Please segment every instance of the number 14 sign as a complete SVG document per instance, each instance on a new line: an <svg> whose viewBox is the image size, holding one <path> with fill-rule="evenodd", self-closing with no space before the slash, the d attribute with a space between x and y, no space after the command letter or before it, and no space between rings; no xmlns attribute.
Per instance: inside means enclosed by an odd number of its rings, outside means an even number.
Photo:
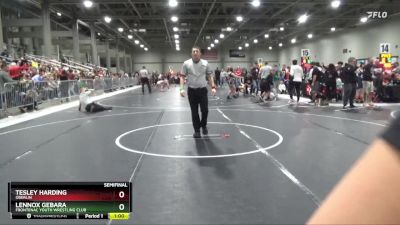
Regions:
<svg viewBox="0 0 400 225"><path fill-rule="evenodd" d="M380 46L380 53L390 53L390 43L381 43Z"/></svg>

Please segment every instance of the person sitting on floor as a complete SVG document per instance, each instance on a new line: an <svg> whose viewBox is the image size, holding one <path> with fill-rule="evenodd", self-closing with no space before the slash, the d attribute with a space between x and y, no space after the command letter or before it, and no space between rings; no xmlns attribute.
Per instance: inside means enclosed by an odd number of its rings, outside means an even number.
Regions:
<svg viewBox="0 0 400 225"><path fill-rule="evenodd" d="M81 92L79 98L80 103L79 106L79 110L80 112L82 108L86 110L86 112L90 112L90 113L94 112L98 112L106 110L110 110L113 108L111 107L106 107L98 103L94 102L92 98L90 97L94 96L95 91L93 90L95 89L89 89L85 87L84 86L81 90Z"/></svg>

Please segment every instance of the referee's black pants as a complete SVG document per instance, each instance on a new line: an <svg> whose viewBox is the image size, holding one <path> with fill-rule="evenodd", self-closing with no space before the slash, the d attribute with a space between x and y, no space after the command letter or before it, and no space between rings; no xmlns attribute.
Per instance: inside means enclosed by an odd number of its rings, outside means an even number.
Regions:
<svg viewBox="0 0 400 225"><path fill-rule="evenodd" d="M188 91L188 97L190 105L192 117L192 122L195 132L200 132L200 128L202 127L206 127L207 123L208 111L208 91L206 87L200 88L190 88L189 86ZM199 104L202 116L201 114L201 121L200 119L198 109Z"/></svg>
<svg viewBox="0 0 400 225"><path fill-rule="evenodd" d="M151 93L151 87L149 79L147 77L143 77L141 78L142 90L143 95L144 93L144 85L147 84L149 93Z"/></svg>

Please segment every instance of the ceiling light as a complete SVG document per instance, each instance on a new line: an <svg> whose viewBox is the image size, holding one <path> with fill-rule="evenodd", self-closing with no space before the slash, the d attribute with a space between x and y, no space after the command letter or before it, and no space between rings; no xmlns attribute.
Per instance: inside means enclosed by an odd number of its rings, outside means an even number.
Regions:
<svg viewBox="0 0 400 225"><path fill-rule="evenodd" d="M257 41L259 40L255 39L252 41L256 44L259 42Z"/></svg>
<svg viewBox="0 0 400 225"><path fill-rule="evenodd" d="M242 47L240 46L237 48L240 50L242 50Z"/></svg>
<svg viewBox="0 0 400 225"><path fill-rule="evenodd" d="M173 31L176 32L180 31L179 30L179 28L177 27L173 27Z"/></svg>
<svg viewBox="0 0 400 225"><path fill-rule="evenodd" d="M128 35L128 39L132 39L134 37L132 35Z"/></svg>
<svg viewBox="0 0 400 225"><path fill-rule="evenodd" d="M292 39L291 40L292 45L293 44L296 43L296 39L294 38Z"/></svg>
<svg viewBox="0 0 400 225"><path fill-rule="evenodd" d="M222 32L219 36L222 40L225 36Z"/></svg>
<svg viewBox="0 0 400 225"><path fill-rule="evenodd" d="M211 50L211 47L206 48L209 50Z"/></svg>
<svg viewBox="0 0 400 225"><path fill-rule="evenodd" d="M180 51L180 48L176 48L177 51Z"/></svg>
<svg viewBox="0 0 400 225"><path fill-rule="evenodd" d="M213 48L215 45L212 43L209 45Z"/></svg>
<svg viewBox="0 0 400 225"><path fill-rule="evenodd" d="M335 27L331 27L331 31L333 32L337 29Z"/></svg>
<svg viewBox="0 0 400 225"><path fill-rule="evenodd" d="M98 32L97 35L100 36L101 36L101 33Z"/></svg>
<svg viewBox="0 0 400 225"><path fill-rule="evenodd" d="M146 31L146 29L139 29L138 32L145 33Z"/></svg>
<svg viewBox="0 0 400 225"><path fill-rule="evenodd" d="M119 27L118 30L119 32L123 32L125 30L121 27Z"/></svg>
<svg viewBox="0 0 400 225"><path fill-rule="evenodd" d="M172 22L177 22L178 21L178 17L176 16L172 16L171 19Z"/></svg>
<svg viewBox="0 0 400 225"><path fill-rule="evenodd" d="M214 43L218 44L219 42L219 40L217 39L213 41L215 42Z"/></svg>
<svg viewBox="0 0 400 225"><path fill-rule="evenodd" d="M110 23L112 19L110 18L112 17L106 16L105 15L104 19L106 23Z"/></svg>
<svg viewBox="0 0 400 225"><path fill-rule="evenodd" d="M225 29L229 32L233 30L232 29L231 27L227 27L227 29Z"/></svg>
<svg viewBox="0 0 400 225"><path fill-rule="evenodd" d="M137 46L140 42L139 40L135 40L134 42Z"/></svg>
<svg viewBox="0 0 400 225"><path fill-rule="evenodd" d="M269 46L269 50L272 50L272 46Z"/></svg>
<svg viewBox="0 0 400 225"><path fill-rule="evenodd" d="M237 16L236 19L238 22L242 22L243 21L243 17L241 16Z"/></svg>
<svg viewBox="0 0 400 225"><path fill-rule="evenodd" d="M245 43L245 46L246 48L249 47L249 43Z"/></svg>
<svg viewBox="0 0 400 225"><path fill-rule="evenodd" d="M269 38L269 34L265 34L264 36L265 38Z"/></svg>
<svg viewBox="0 0 400 225"><path fill-rule="evenodd" d="M367 17L363 17L359 20L363 23L367 22L368 18Z"/></svg>
<svg viewBox="0 0 400 225"><path fill-rule="evenodd" d="M331 2L331 7L334 8L338 8L340 6L341 2L342 1L336 0L335 0Z"/></svg>
<svg viewBox="0 0 400 225"><path fill-rule="evenodd" d="M307 21L308 17L308 15L306 14L301 15L298 19L298 23L301 23L299 24L304 23Z"/></svg>
<svg viewBox="0 0 400 225"><path fill-rule="evenodd" d="M281 43L279 43L279 47L282 47L284 45Z"/></svg>
<svg viewBox="0 0 400 225"><path fill-rule="evenodd" d="M284 27L280 27L280 31L284 31Z"/></svg>
<svg viewBox="0 0 400 225"><path fill-rule="evenodd" d="M254 0L250 3L255 7L259 7L260 5L260 1L258 0Z"/></svg>
<svg viewBox="0 0 400 225"><path fill-rule="evenodd" d="M141 43L140 48L143 48L145 46L142 44Z"/></svg>
<svg viewBox="0 0 400 225"><path fill-rule="evenodd" d="M312 35L311 33L307 35L308 39L314 38L313 37L313 33Z"/></svg>
<svg viewBox="0 0 400 225"><path fill-rule="evenodd" d="M61 17L63 15L59 12L55 13L57 14L57 16Z"/></svg>
<svg viewBox="0 0 400 225"><path fill-rule="evenodd" d="M179 40L175 40L175 43L178 44L181 42Z"/></svg>
<svg viewBox="0 0 400 225"><path fill-rule="evenodd" d="M84 0L86 1L83 1L84 6L87 8L91 8L93 4L93 2L89 0Z"/></svg>
<svg viewBox="0 0 400 225"><path fill-rule="evenodd" d="M174 34L174 38L177 39L179 39L179 35L178 34Z"/></svg>
<svg viewBox="0 0 400 225"><path fill-rule="evenodd" d="M176 7L178 4L179 3L175 0L169 0L169 7Z"/></svg>
<svg viewBox="0 0 400 225"><path fill-rule="evenodd" d="M148 51L148 48L146 47L143 49L146 51Z"/></svg>

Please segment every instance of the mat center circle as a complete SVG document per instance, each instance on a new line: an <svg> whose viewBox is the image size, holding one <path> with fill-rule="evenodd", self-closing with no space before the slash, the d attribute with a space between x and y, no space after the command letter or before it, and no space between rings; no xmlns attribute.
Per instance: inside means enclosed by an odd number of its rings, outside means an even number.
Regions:
<svg viewBox="0 0 400 225"><path fill-rule="evenodd" d="M218 158L240 156L247 155L265 151L274 148L278 146L282 143L283 139L282 135L276 131L263 127L247 124L238 123L220 122L208 122L208 124L230 125L234 125L240 127L248 127L261 130L266 131L275 135L279 138L275 143L265 147L260 147L256 149L238 153L228 154L206 155L181 155L163 154L159 154L150 152L142 151L136 149L130 148L122 144L121 143L121 139L130 134L141 131L153 128L162 127L184 125L191 125L191 122L184 122L182 123L174 123L153 125L139 128L126 132L120 135L116 138L115 143L118 147L126 151L145 155L157 157L172 158L181 158L185 159L202 158ZM236 138L231 136L230 138Z"/></svg>

